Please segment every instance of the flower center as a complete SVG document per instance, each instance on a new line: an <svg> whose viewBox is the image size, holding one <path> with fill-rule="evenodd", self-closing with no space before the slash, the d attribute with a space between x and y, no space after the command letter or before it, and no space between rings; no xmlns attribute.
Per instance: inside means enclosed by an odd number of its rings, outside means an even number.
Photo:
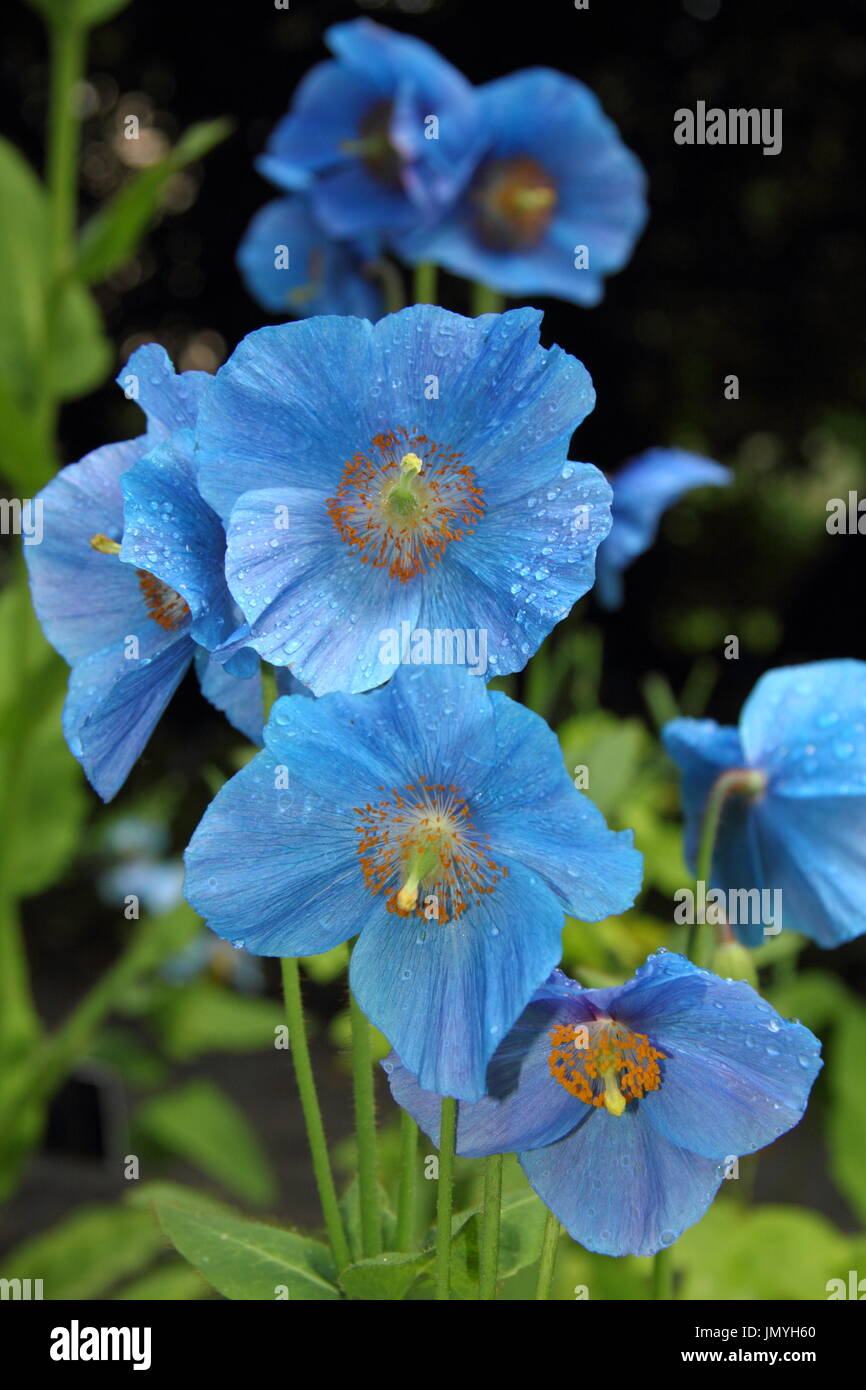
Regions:
<svg viewBox="0 0 866 1390"><path fill-rule="evenodd" d="M150 618L168 632L179 628L191 612L187 603L176 591L148 571L137 569L136 574L142 596ZM102 554L116 556L120 554L121 544L98 532L90 538L90 544L93 549Z"/></svg>
<svg viewBox="0 0 866 1390"><path fill-rule="evenodd" d="M645 1035L633 1032L608 1017L573 1025L556 1025L549 1034L552 1045L548 1060L552 1078L581 1100L596 1107L605 1107L612 1115L621 1116L630 1101L642 1099L646 1092L660 1089L662 1077L658 1063L666 1055L653 1046Z"/></svg>
<svg viewBox="0 0 866 1390"><path fill-rule="evenodd" d="M360 817L358 851L366 885L372 894L387 893L386 910L402 916L414 915L443 924L464 914L474 898L492 892L497 881L507 876L508 868L497 865L489 856L486 835L480 835L473 825L467 804L456 787L430 784L422 777L416 785L391 790L391 797L355 810Z"/></svg>
<svg viewBox="0 0 866 1390"><path fill-rule="evenodd" d="M369 454L357 453L344 466L336 496L326 502L332 522L347 545L366 563L387 568L391 577L405 582L440 562L450 542L470 534L484 512L483 494L470 470L462 461L462 455L417 433L401 428L374 436Z"/></svg>
<svg viewBox="0 0 866 1390"><path fill-rule="evenodd" d="M514 251L533 247L542 240L553 218L558 200L557 188L553 178L537 160L527 156L489 161L478 175L472 195L479 234L485 243L495 250Z"/></svg>
<svg viewBox="0 0 866 1390"><path fill-rule="evenodd" d="M384 99L377 102L367 110L360 122L358 129L358 138L342 141L340 147L343 153L359 158L369 173L380 182L393 189L401 189L401 154L392 144L390 134L393 106L389 100Z"/></svg>

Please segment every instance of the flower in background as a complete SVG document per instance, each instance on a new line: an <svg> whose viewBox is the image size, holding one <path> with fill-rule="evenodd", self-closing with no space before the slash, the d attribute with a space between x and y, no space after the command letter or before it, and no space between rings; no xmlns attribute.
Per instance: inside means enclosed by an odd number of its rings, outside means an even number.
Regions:
<svg viewBox="0 0 866 1390"><path fill-rule="evenodd" d="M521 70L478 89L486 150L456 205L436 226L413 228L395 239L401 254L412 263L432 261L456 273L511 295L551 295L589 306L602 298L604 277L624 267L646 220L645 173L639 160L627 149L591 91L577 80L551 69Z"/></svg>
<svg viewBox="0 0 866 1390"><path fill-rule="evenodd" d="M660 950L622 987L586 990L556 969L498 1048L488 1068L486 1098L458 1106L457 1152L471 1157L516 1151L531 1186L577 1242L590 1250L609 1255L650 1255L669 1245L706 1212L735 1158L764 1147L800 1121L821 1062L819 1041L802 1024L785 1020L745 982L724 981L675 955ZM438 1144L440 1097L430 1093L398 1056L385 1063L394 1098Z"/></svg>
<svg viewBox="0 0 866 1390"><path fill-rule="evenodd" d="M558 348L538 345L540 313L529 309L471 319L421 304L372 324L358 319L323 318L265 328L249 335L220 370L198 420L198 481L203 494L227 524L227 581L250 626L242 638L267 660L290 667L315 694L370 689L388 679L399 662L425 660L413 634L457 633L485 659L466 663L498 675L521 669L546 635L593 583L596 550L609 528L609 485L592 465L567 462L569 437L594 404L593 388L584 366Z"/></svg>
<svg viewBox="0 0 866 1390"><path fill-rule="evenodd" d="M367 268L376 255L375 242L366 248L329 238L314 221L306 198L296 197L271 201L255 215L238 250L238 263L250 294L265 308L283 317L308 317L321 314L341 314L378 320L383 310L382 293Z"/></svg>
<svg viewBox="0 0 866 1390"><path fill-rule="evenodd" d="M356 935L349 977L360 1006L429 1088L475 1100L484 1094L486 1062L560 957L564 913L591 922L628 908L640 887L642 861L630 832L612 833L593 804L572 786L556 739L543 720L458 667L400 670L390 683L364 696L283 697L276 702L265 731L265 748L218 792L186 850L186 897L218 935L260 955L301 956L323 953Z"/></svg>
<svg viewBox="0 0 866 1390"><path fill-rule="evenodd" d="M744 793L734 789L724 802L712 860L711 885L724 890L778 890L783 926L811 937L820 945L831 948L866 932L863 885L866 874L866 664L853 660L831 660L772 670L760 679L743 707L738 728L723 727L708 719L674 719L663 730L664 745L682 772L686 854L694 866L708 797L719 776L734 769L756 775L743 778ZM765 937L763 904L753 892L733 927L747 945L760 945ZM774 912L773 929L780 929Z"/></svg>
<svg viewBox="0 0 866 1390"><path fill-rule="evenodd" d="M129 815L115 820L106 827L103 835L104 849L114 862L101 873L97 881L100 896L105 903L124 905L130 894L136 897L147 913L157 915L167 912L182 903L183 867L181 860L168 857L169 838L164 824L145 817Z"/></svg>
<svg viewBox="0 0 866 1390"><path fill-rule="evenodd" d="M602 606L612 609L620 606L623 598L622 572L654 543L663 513L689 491L702 486L727 486L733 477L731 471L716 462L680 449L655 448L644 452L624 465L611 480L613 491L611 531L598 550L596 569L596 595Z"/></svg>
<svg viewBox="0 0 866 1390"><path fill-rule="evenodd" d="M480 129L475 92L466 79L432 48L416 38L389 30L365 18L329 27L324 36L336 60L318 64L301 83L290 110L276 128L259 163L259 171L284 190L308 189L316 218L331 236L350 239L366 233L405 230L442 213L469 178L479 149Z"/></svg>
<svg viewBox="0 0 866 1390"><path fill-rule="evenodd" d="M72 668L63 719L67 743L103 800L110 800L122 786L171 697L194 659L205 696L249 737L260 736L263 715L258 663L252 652L240 651L226 667L207 655L237 626L237 616L223 574L225 539L219 520L197 493L191 455L191 426L212 378L201 371L175 375L164 349L151 344L133 353L118 379L146 411L148 431L138 438L104 446L62 470L40 493L44 508L43 543L26 549L34 607L47 637Z"/></svg>

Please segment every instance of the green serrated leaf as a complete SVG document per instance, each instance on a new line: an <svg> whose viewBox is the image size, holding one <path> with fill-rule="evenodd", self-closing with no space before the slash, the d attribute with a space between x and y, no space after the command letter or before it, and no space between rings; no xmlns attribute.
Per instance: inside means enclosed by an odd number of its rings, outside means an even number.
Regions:
<svg viewBox="0 0 866 1390"><path fill-rule="evenodd" d="M189 164L204 157L209 151L228 137L233 127L230 121L222 118L196 124L186 131L170 153L158 163L134 175L115 197L90 220L81 232L77 260L77 273L88 283L99 281L124 265L134 254L149 224L160 208L163 193L169 180Z"/></svg>
<svg viewBox="0 0 866 1390"><path fill-rule="evenodd" d="M275 1183L271 1168L258 1140L242 1111L217 1087L206 1081L193 1081L171 1092L153 1097L145 1102L135 1114L136 1131L165 1150L181 1155L230 1191L257 1205L265 1205L274 1199Z"/></svg>
<svg viewBox="0 0 866 1390"><path fill-rule="evenodd" d="M177 1250L220 1292L228 1299L270 1301L281 1298L310 1301L335 1301L341 1297L335 1284L333 1264L327 1247L306 1237L237 1216L208 1213L166 1201L157 1201L155 1205L161 1226Z"/></svg>

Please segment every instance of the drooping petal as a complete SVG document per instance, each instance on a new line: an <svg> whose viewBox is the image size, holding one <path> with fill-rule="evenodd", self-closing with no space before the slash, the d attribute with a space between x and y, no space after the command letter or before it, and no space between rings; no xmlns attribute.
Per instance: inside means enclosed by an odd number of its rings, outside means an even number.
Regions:
<svg viewBox="0 0 866 1390"><path fill-rule="evenodd" d="M363 1011L386 1036L424 1090L477 1101L485 1094L487 1065L495 1049L561 956L562 907L541 880L518 864L511 863L506 877L463 916L445 923L381 914L368 921L352 952L350 982Z"/></svg>
<svg viewBox="0 0 866 1390"><path fill-rule="evenodd" d="M629 1105L621 1116L612 1115L605 1108L596 1108L570 1134L551 1145L522 1153L519 1161L533 1189L564 1226L572 1238L587 1249L606 1255L651 1255L672 1244L686 1228L702 1218L724 1178L724 1163L694 1154L668 1140L649 1123L640 1105Z"/></svg>
<svg viewBox="0 0 866 1390"><path fill-rule="evenodd" d="M149 654L142 653L136 660L126 659L124 640L79 662L72 670L64 716L64 730L71 749L80 762L90 782L105 802L113 798L125 781L192 660L194 646L189 636L181 635L165 640Z"/></svg>
<svg viewBox="0 0 866 1390"><path fill-rule="evenodd" d="M128 398L139 404L146 415L149 447L160 440L170 437L176 430L192 428L195 424L199 408L214 379L212 375L202 371L188 371L176 373L170 358L164 348L156 343L148 343L137 349L132 353L116 379Z"/></svg>

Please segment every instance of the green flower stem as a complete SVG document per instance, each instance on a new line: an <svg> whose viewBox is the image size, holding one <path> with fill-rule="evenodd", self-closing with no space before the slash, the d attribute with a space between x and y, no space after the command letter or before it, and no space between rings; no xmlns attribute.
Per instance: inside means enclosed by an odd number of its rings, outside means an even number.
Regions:
<svg viewBox="0 0 866 1390"><path fill-rule="evenodd" d="M652 1299L660 1301L670 1301L674 1298L673 1289L673 1272L671 1260L671 1252L668 1248L657 1251L653 1259L652 1278Z"/></svg>
<svg viewBox="0 0 866 1390"><path fill-rule="evenodd" d="M431 262L421 262L414 269L414 285L413 290L415 303L435 304L437 296L438 280L438 267Z"/></svg>
<svg viewBox="0 0 866 1390"><path fill-rule="evenodd" d="M760 772L744 768L735 768L722 773L713 785L705 808L697 857L696 880L709 888L715 844L723 810L728 798L735 794L753 798L762 791L766 780ZM706 966L708 953L706 943L707 925L695 922L690 927L687 949L688 958L697 966Z"/></svg>
<svg viewBox="0 0 866 1390"><path fill-rule="evenodd" d="M473 282L471 289L471 313L473 317L488 313L502 313L506 301L504 295L488 286L478 282Z"/></svg>
<svg viewBox="0 0 866 1390"><path fill-rule="evenodd" d="M488 1157L485 1162L484 1189L479 1269L479 1300L486 1301L495 1299L498 1274L502 1186L503 1155L499 1154Z"/></svg>
<svg viewBox="0 0 866 1390"><path fill-rule="evenodd" d="M340 1271L350 1263L351 1257L340 1214L309 1051L304 1018L298 962L292 957L281 961L286 1015L292 1056L321 1207L335 1263Z"/></svg>
<svg viewBox="0 0 866 1390"><path fill-rule="evenodd" d="M370 1026L352 993L350 1001L352 1044L352 1060L360 1206L362 1250L366 1258L382 1253L381 1217L379 1205L377 1148L374 1080Z"/></svg>
<svg viewBox="0 0 866 1390"><path fill-rule="evenodd" d="M76 89L83 76L86 44L86 30L74 23L60 19L50 21L51 77L47 161L47 182L49 190L52 266L55 276L59 276L71 269L77 216L77 171L80 136L80 120L76 105Z"/></svg>
<svg viewBox="0 0 866 1390"><path fill-rule="evenodd" d="M418 1127L408 1111L400 1110L400 1144L398 1193L395 1248L400 1251L409 1251L414 1249L416 1236L415 1205L417 1178L416 1172L418 1140Z"/></svg>
<svg viewBox="0 0 866 1390"><path fill-rule="evenodd" d="M559 1238L561 1230L559 1222L552 1212L548 1212L543 1235L538 1270L538 1275L535 1298L537 1302L550 1300Z"/></svg>
<svg viewBox="0 0 866 1390"><path fill-rule="evenodd" d="M441 1104L436 1242L437 1271L436 1276L436 1297L439 1302L450 1300L451 1276L451 1234L453 1199L453 1177L457 1114L457 1101L451 1097L443 1097Z"/></svg>

